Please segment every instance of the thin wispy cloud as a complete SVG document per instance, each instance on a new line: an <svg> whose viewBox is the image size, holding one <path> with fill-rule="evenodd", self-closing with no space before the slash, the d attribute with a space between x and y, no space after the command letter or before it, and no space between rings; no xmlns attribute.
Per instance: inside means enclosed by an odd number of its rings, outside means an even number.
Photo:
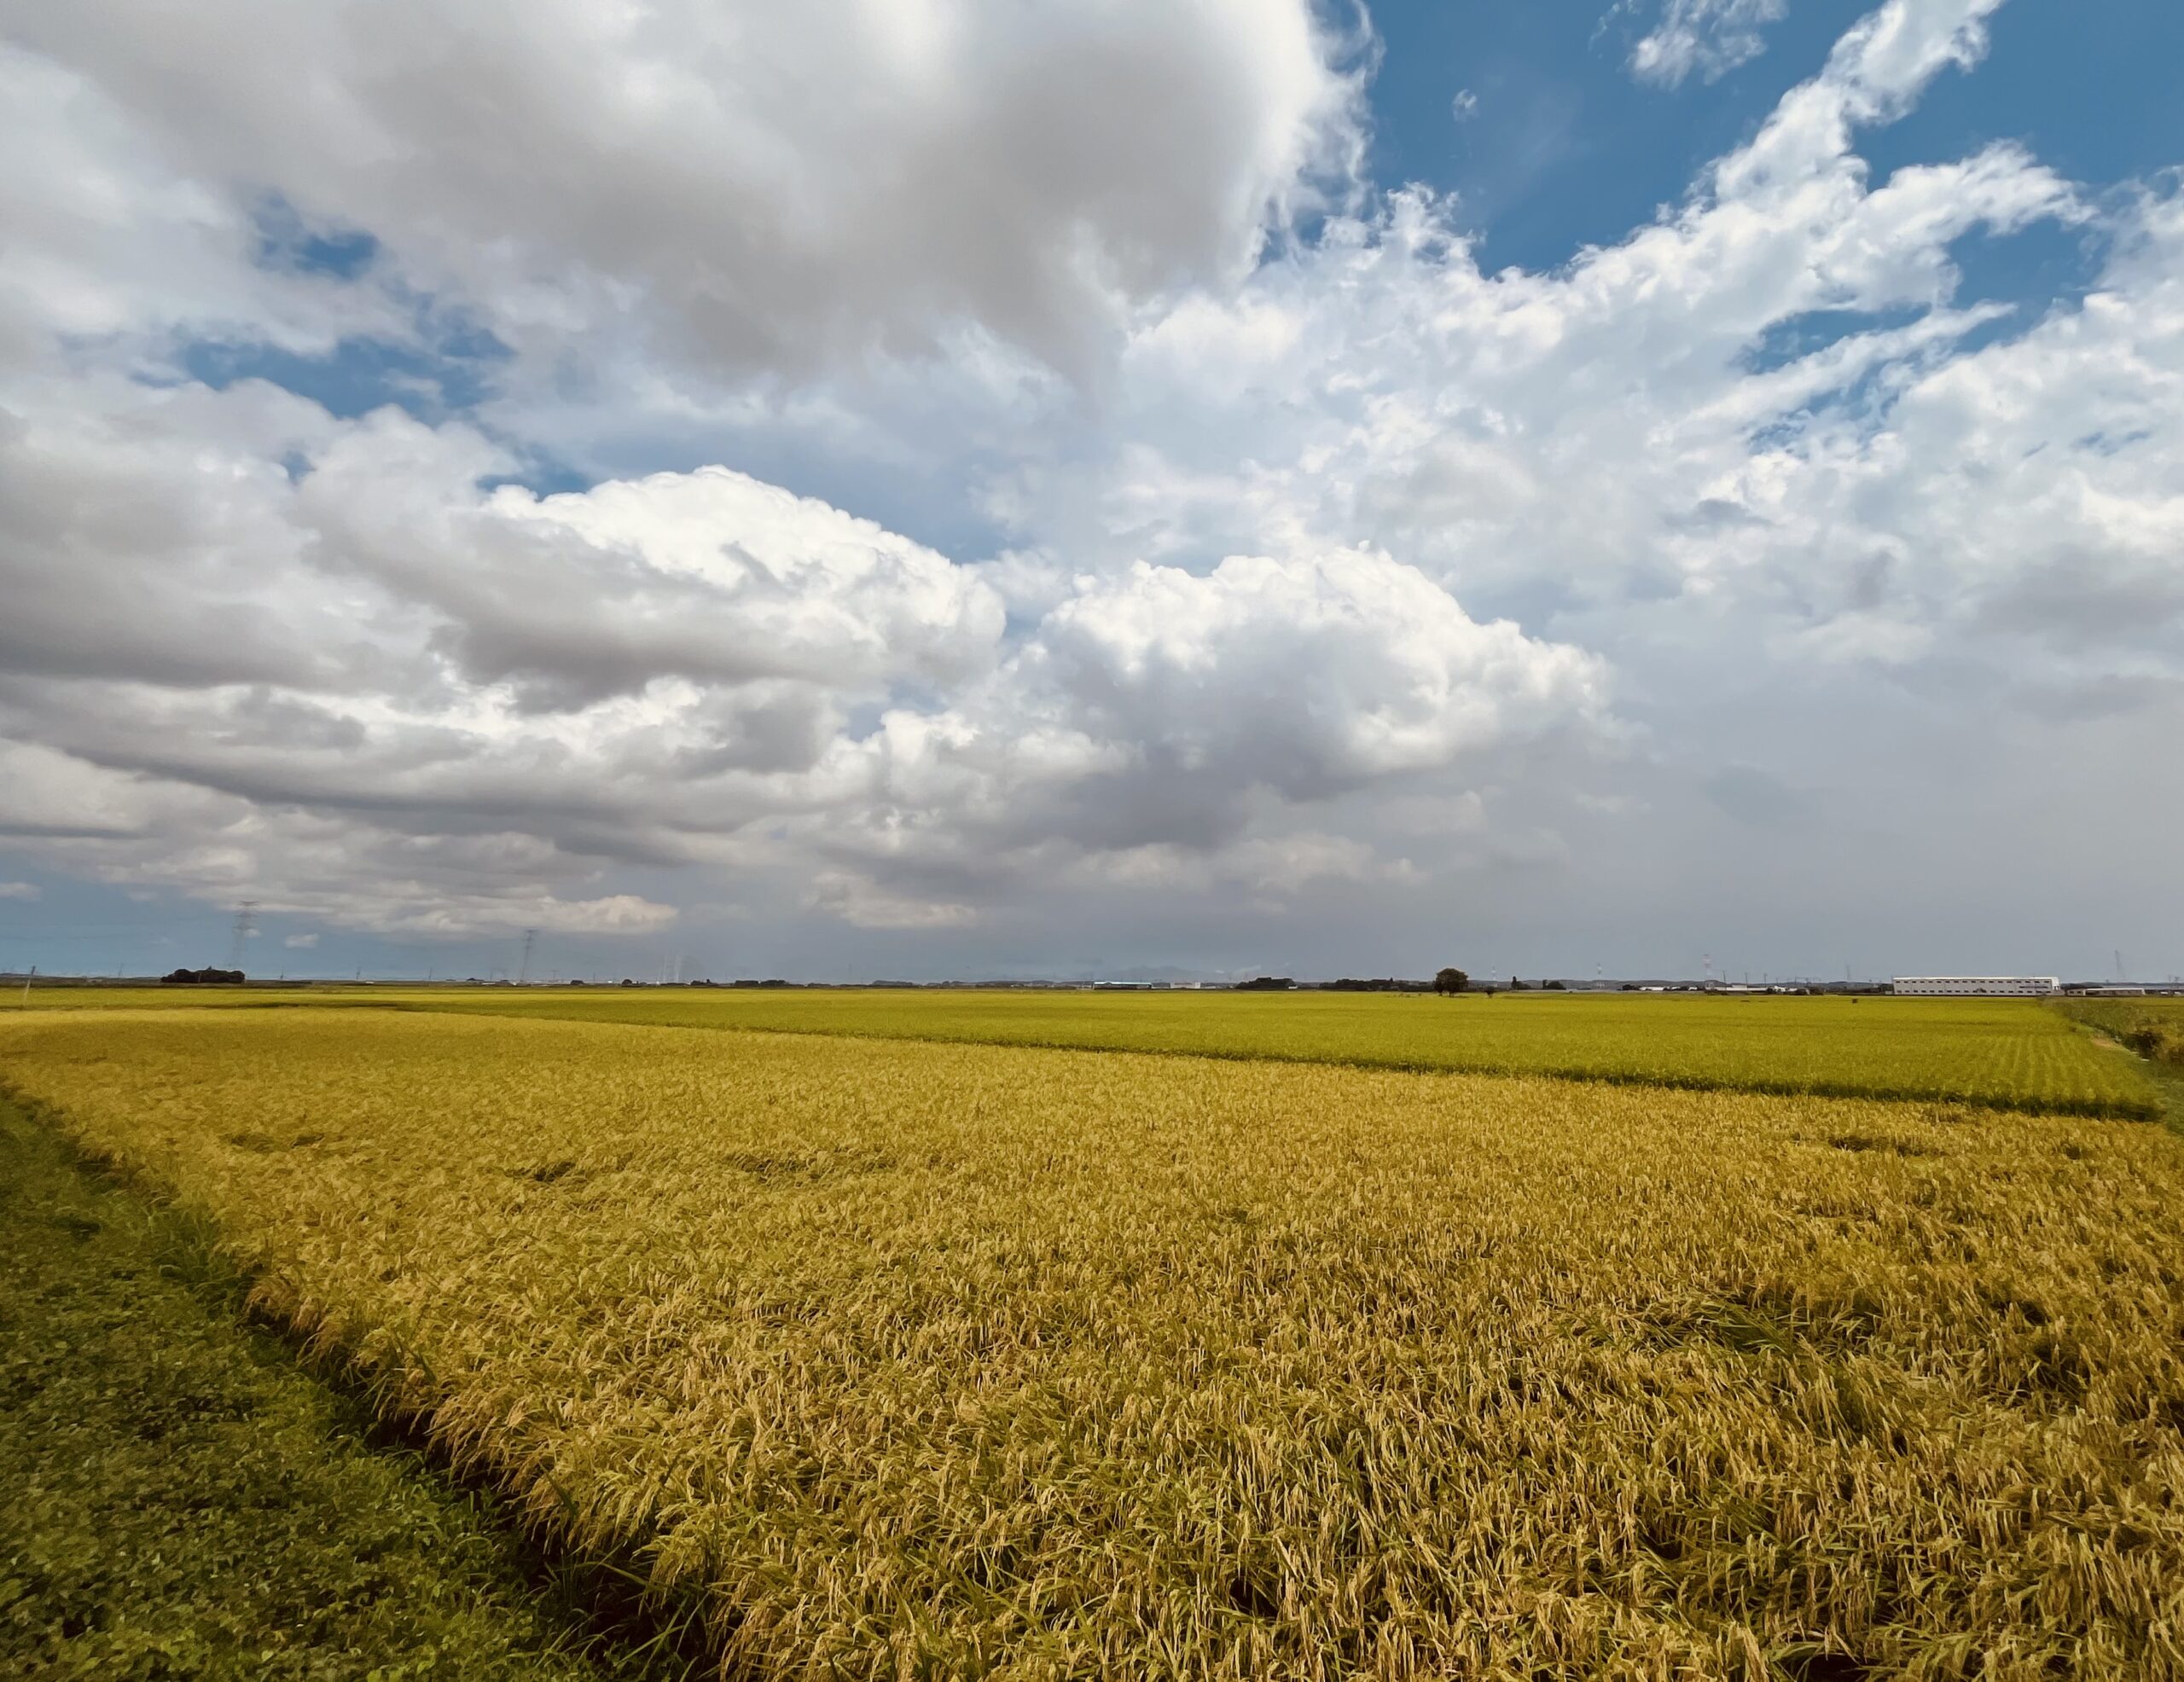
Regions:
<svg viewBox="0 0 2184 1682"><path fill-rule="evenodd" d="M1694 73L1710 82L1751 61L1765 50L1767 27L1780 21L1787 12L1786 0L1667 0L1650 29L1634 44L1628 60L1632 73L1644 81L1674 88Z"/></svg>

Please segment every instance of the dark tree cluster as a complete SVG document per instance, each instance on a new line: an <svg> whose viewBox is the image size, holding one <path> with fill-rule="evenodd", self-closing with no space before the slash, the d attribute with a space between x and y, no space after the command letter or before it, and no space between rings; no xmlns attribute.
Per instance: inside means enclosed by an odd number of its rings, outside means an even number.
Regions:
<svg viewBox="0 0 2184 1682"><path fill-rule="evenodd" d="M206 967L200 969L178 968L162 977L164 984L227 984L240 985L246 982L246 974L241 971Z"/></svg>

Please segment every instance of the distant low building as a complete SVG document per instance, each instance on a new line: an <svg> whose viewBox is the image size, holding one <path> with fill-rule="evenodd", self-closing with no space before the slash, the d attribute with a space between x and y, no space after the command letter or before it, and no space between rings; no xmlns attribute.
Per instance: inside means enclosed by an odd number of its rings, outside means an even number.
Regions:
<svg viewBox="0 0 2184 1682"><path fill-rule="evenodd" d="M2042 996L2060 992L2059 977L2030 976L1935 976L1894 977L1891 989L1898 995L1976 995Z"/></svg>

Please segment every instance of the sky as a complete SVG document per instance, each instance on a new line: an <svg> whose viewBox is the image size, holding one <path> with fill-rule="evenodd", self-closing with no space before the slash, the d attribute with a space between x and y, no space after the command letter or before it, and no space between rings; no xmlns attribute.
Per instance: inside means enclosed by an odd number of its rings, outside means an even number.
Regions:
<svg viewBox="0 0 2184 1682"><path fill-rule="evenodd" d="M2184 970L2184 12L2164 0L1604 0L1315 6L1304 0L810 0L793 8L695 0L0 3L0 972L149 972L242 958L253 975L514 976L572 976L834 980L1258 974L1837 977L1975 971L2161 978Z"/></svg>

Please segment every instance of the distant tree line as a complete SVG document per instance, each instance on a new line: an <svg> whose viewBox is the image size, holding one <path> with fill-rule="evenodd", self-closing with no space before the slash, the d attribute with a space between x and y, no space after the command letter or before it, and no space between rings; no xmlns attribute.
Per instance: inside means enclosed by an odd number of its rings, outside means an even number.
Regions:
<svg viewBox="0 0 2184 1682"><path fill-rule="evenodd" d="M1357 993L1435 993L1443 995L1463 993L1472 985L1467 973L1459 968L1445 967L1438 971L1432 981L1391 977L1365 978L1345 977L1316 985L1316 990ZM1254 991L1282 991L1296 989L1297 984L1292 977L1262 976L1252 980L1234 983L1233 990ZM1496 990L1490 984L1484 990L1490 994Z"/></svg>
<svg viewBox="0 0 2184 1682"><path fill-rule="evenodd" d="M166 984L243 984L247 978L242 971L206 967L200 969L178 968L163 977L161 981Z"/></svg>

